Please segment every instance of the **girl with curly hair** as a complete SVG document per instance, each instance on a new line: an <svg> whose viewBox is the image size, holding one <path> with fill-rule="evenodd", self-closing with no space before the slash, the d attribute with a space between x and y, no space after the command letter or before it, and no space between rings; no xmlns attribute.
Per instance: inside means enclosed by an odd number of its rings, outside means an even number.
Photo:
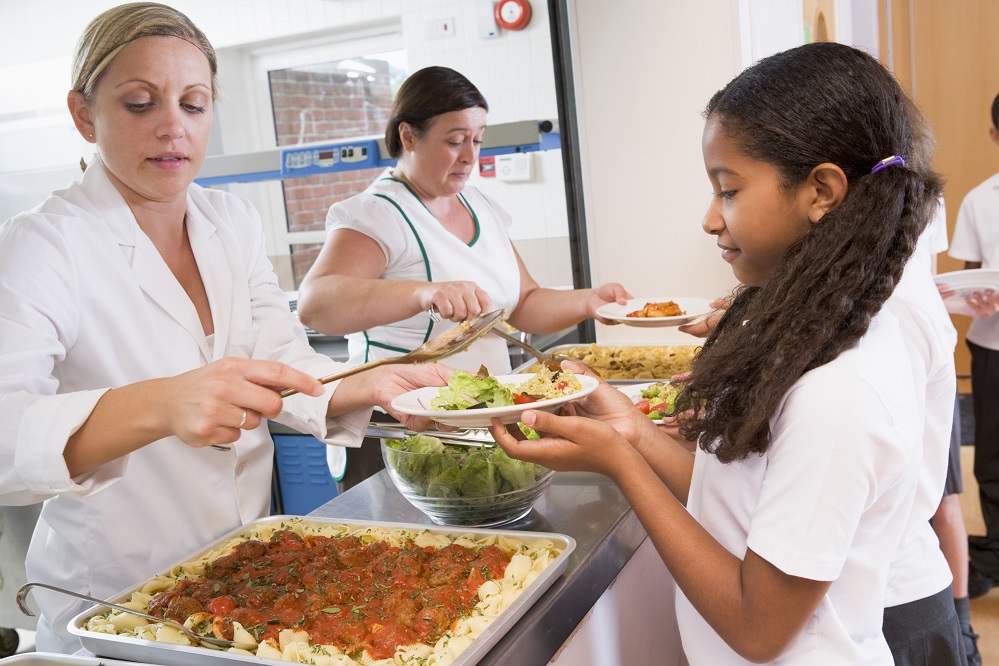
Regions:
<svg viewBox="0 0 999 666"><path fill-rule="evenodd" d="M693 412L680 426L683 436L698 443L694 453L656 427L618 391L606 384L561 416L528 410L521 419L543 435L530 442L494 423L493 435L510 455L561 470L595 471L610 476L629 500L679 587L676 605L684 651L691 665L772 662L784 664L893 664L893 656L881 631L890 564L909 520L922 466L923 387L917 382L899 318L886 307L940 193L942 183L922 159L905 164L913 149L911 102L883 66L864 52L841 44L818 42L777 54L751 66L710 99L701 148L714 196L702 224L743 286L703 347L678 403ZM937 630L953 637L955 660L961 652L954 606L949 604Z"/></svg>

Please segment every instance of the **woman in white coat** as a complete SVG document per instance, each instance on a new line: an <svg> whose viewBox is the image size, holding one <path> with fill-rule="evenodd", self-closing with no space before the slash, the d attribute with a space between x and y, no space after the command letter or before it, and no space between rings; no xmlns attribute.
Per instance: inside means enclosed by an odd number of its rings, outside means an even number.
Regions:
<svg viewBox="0 0 999 666"><path fill-rule="evenodd" d="M268 515L274 449L265 423L269 417L334 445L359 446L373 404L387 406L395 395L422 385L443 385L449 372L439 366L410 366L397 370L376 370L324 387L312 377L333 373L340 365L311 350L267 260L259 217L247 202L221 191L205 190L192 184L205 156L216 95L216 54L202 32L176 10L153 3L136 3L107 10L89 25L77 48L69 107L79 132L97 148L97 157L77 182L0 227L0 504L45 502L26 561L27 577L107 599L246 522ZM72 652L80 647L65 627L82 605L65 596L38 591L38 649ZM282 401L274 388L296 388L302 393Z"/></svg>

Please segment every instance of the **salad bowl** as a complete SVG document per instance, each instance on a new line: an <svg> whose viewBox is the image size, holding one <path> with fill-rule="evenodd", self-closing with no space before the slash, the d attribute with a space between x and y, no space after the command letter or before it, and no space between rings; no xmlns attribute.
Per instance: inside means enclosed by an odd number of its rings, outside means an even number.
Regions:
<svg viewBox="0 0 999 666"><path fill-rule="evenodd" d="M535 464L509 458L499 446L484 445L479 447L447 446L435 437L419 434L403 440L382 440L381 449L386 468L394 484L405 499L439 525L479 527L493 527L510 523L526 516L553 479L555 472Z"/></svg>

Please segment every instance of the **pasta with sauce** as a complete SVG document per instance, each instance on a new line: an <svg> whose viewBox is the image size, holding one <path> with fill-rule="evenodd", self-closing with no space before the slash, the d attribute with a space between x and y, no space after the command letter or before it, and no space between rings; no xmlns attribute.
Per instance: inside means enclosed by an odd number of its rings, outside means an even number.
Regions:
<svg viewBox="0 0 999 666"><path fill-rule="evenodd" d="M673 376L690 370L695 356L700 347L692 345L668 345L662 346L638 345L606 346L595 344L576 346L551 350L588 365L596 371L606 380L638 380L669 379ZM540 364L535 364L527 370L534 373L540 368Z"/></svg>
<svg viewBox="0 0 999 666"><path fill-rule="evenodd" d="M529 543L501 534L450 536L425 530L310 523L298 518L259 525L148 581L121 605L157 615L157 610L202 634L256 645L256 650L229 649L233 653L254 654L259 657L325 666L353 666L361 664L447 665L453 662L562 552L552 541L542 538ZM331 549L340 565L374 555L363 563L368 576L376 581L380 565L392 577L381 581L386 597L399 601L396 611L415 598L400 591L415 589L424 605L410 615L412 628L436 626L440 631L423 633L418 641L405 626L404 615L393 616L370 588L371 598L332 600L323 596L321 612L313 604L307 612L288 612L298 601L319 602L322 574L315 574L321 554ZM177 629L115 610L89 618L85 628L94 632L128 636L165 643L193 645L192 641ZM234 608L241 582L267 597L275 586L273 616L255 616L247 608ZM438 564L421 572L419 582L391 567L392 562L407 567L406 553ZM444 587L453 602L465 597L466 605L452 607L435 596ZM470 583L464 592L455 571L466 565L471 567L465 579ZM336 582L332 594L348 595L349 586ZM272 562L282 558L294 564L268 569ZM215 595L202 607L190 599L210 596ZM238 575L217 577L220 571L238 571ZM367 628L362 639L359 627ZM240 553L251 555L240 561Z"/></svg>

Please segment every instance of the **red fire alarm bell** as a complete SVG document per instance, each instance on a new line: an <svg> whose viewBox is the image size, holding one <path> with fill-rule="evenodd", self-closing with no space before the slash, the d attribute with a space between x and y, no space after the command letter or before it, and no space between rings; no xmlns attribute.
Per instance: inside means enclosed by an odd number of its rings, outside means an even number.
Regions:
<svg viewBox="0 0 999 666"><path fill-rule="evenodd" d="M481 177L496 177L495 164L495 156L480 156L479 161L479 172Z"/></svg>
<svg viewBox="0 0 999 666"><path fill-rule="evenodd" d="M528 0L499 0L495 6L495 18L498 25L503 28L509 30L521 30L527 26L531 17L531 6Z"/></svg>

